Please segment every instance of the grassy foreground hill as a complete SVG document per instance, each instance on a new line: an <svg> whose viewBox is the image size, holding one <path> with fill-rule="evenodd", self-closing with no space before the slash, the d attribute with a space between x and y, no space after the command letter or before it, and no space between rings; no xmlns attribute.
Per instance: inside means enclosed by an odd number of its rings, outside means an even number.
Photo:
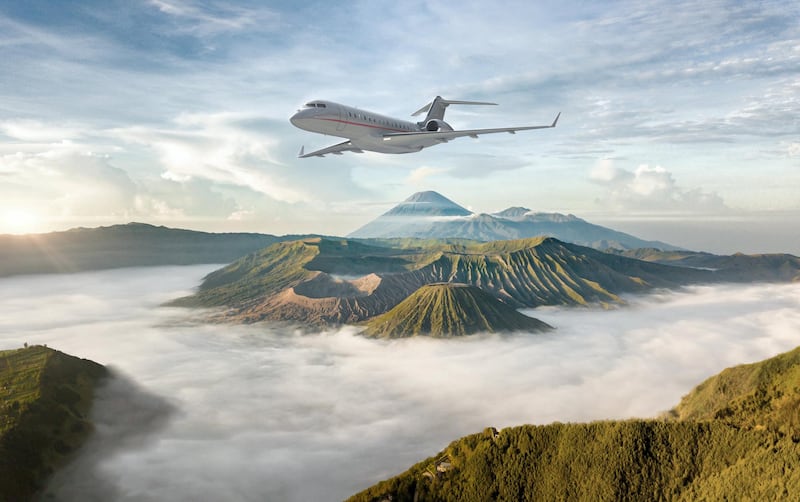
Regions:
<svg viewBox="0 0 800 502"><path fill-rule="evenodd" d="M713 280L713 272L657 264L609 254L548 238L538 238L482 243L467 241L406 240L372 243L343 239L316 238L279 243L243 258L209 275L195 295L177 300L176 306L227 307L225 315L229 320L248 322L264 320L290 321L322 325L360 322L388 311L423 286L435 283L462 283L477 287L513 308L532 307L544 305L620 304L620 293L645 291L654 287L672 287L689 283Z"/></svg>
<svg viewBox="0 0 800 502"><path fill-rule="evenodd" d="M466 335L483 332L541 331L552 328L546 323L524 315L476 287L463 284L444 283L423 286L391 310L370 320L366 329L362 334L368 337L385 338L395 338L422 335L440 338Z"/></svg>
<svg viewBox="0 0 800 502"><path fill-rule="evenodd" d="M0 500L30 500L43 485L45 480L82 442L90 432L91 426L87 418L96 384L107 375L107 370L99 364L71 356L40 345L17 350L0 351Z"/></svg>
<svg viewBox="0 0 800 502"><path fill-rule="evenodd" d="M798 500L800 492L800 347L792 351L762 362L728 369L698 386L665 418L658 420L636 420L512 427L498 432L491 428L455 441L440 453L417 464L401 475L382 482L350 498L351 502L390 500L394 501L575 500Z"/></svg>

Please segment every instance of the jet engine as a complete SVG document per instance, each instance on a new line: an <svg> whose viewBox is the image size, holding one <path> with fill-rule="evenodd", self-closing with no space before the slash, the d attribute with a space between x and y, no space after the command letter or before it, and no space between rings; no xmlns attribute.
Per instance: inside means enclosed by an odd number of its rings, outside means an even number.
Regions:
<svg viewBox="0 0 800 502"><path fill-rule="evenodd" d="M453 131L453 129L449 124L442 120L438 119L430 119L425 124L424 129L429 132Z"/></svg>

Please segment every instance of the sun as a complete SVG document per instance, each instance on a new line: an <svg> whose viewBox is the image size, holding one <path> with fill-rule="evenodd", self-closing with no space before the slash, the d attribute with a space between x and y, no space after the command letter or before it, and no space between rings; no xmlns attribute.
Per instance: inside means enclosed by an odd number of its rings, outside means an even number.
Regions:
<svg viewBox="0 0 800 502"><path fill-rule="evenodd" d="M35 231L39 221L37 215L31 211L19 208L9 208L1 213L1 218L2 228L0 228L0 233L9 233L16 234L31 233Z"/></svg>

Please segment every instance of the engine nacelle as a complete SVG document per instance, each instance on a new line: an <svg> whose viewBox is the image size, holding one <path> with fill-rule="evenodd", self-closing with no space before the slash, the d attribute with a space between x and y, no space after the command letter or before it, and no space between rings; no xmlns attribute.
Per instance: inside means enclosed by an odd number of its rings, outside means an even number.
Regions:
<svg viewBox="0 0 800 502"><path fill-rule="evenodd" d="M425 124L424 129L429 132L452 131L454 130L449 124L442 120L438 119L431 119Z"/></svg>

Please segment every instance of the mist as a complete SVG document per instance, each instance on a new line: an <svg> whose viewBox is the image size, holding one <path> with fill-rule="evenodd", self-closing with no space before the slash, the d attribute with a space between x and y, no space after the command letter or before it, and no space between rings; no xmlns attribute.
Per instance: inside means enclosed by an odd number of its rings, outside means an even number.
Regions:
<svg viewBox="0 0 800 502"><path fill-rule="evenodd" d="M116 376L100 390L92 413L97 430L72 464L52 480L46 494L54 500L339 500L442 450L450 441L485 428L614 418L653 417L675 405L691 388L727 366L760 360L800 345L800 285L715 285L627 298L628 306L614 310L549 308L524 311L558 328L548 334L481 335L455 340L411 339L380 342L359 337L354 327L309 334L270 324L237 326L203 323L202 311L162 307L166 300L188 294L214 266L125 269L77 274L17 277L0 280L0 350L38 343L110 366Z"/></svg>

